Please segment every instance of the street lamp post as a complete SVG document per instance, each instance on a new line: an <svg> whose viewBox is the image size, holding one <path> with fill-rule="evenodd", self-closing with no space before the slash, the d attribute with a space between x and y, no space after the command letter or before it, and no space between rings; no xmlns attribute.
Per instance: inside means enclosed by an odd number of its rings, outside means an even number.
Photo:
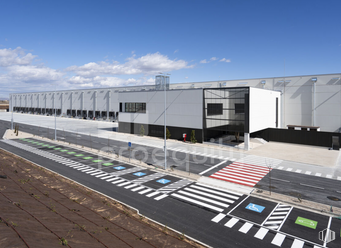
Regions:
<svg viewBox="0 0 341 248"><path fill-rule="evenodd" d="M12 111L11 116L11 130L13 130L13 94L11 97L11 113Z"/></svg>
<svg viewBox="0 0 341 248"><path fill-rule="evenodd" d="M166 117L167 101L167 96L166 92L167 88L167 84L166 79L167 81L168 76L165 75L169 75L171 74L167 74L163 75L163 73L159 73L161 74L162 84L164 88L164 168L166 171L167 167L167 141L166 143L167 135Z"/></svg>

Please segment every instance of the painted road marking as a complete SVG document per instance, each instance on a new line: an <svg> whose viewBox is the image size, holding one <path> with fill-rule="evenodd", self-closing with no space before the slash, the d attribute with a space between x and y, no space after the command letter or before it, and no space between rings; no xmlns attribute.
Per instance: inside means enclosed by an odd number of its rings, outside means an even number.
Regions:
<svg viewBox="0 0 341 248"><path fill-rule="evenodd" d="M141 191L140 190L139 194L144 194L149 192L153 190L151 189L146 189Z"/></svg>
<svg viewBox="0 0 341 248"><path fill-rule="evenodd" d="M255 235L254 237L255 237L259 239L263 240L263 239L268 232L270 230L262 227L261 227Z"/></svg>
<svg viewBox="0 0 341 248"><path fill-rule="evenodd" d="M145 196L150 197L151 197L156 195L160 193L158 192L154 192L152 193L151 193Z"/></svg>
<svg viewBox="0 0 341 248"><path fill-rule="evenodd" d="M100 174L95 177L98 178L108 175L107 173L102 173L104 174Z"/></svg>
<svg viewBox="0 0 341 248"><path fill-rule="evenodd" d="M204 207L214 210L218 212L223 212L224 210L224 209L213 206L209 204L204 203L190 198L188 197L183 196L175 193L172 193L174 194L170 194L173 196L180 199L185 200L189 202L191 202Z"/></svg>
<svg viewBox="0 0 341 248"><path fill-rule="evenodd" d="M265 207L251 203L249 203L245 208L249 210L254 211L260 213L265 209Z"/></svg>
<svg viewBox="0 0 341 248"><path fill-rule="evenodd" d="M251 228L253 225L253 224L247 222L238 230L241 232L246 234Z"/></svg>
<svg viewBox="0 0 341 248"><path fill-rule="evenodd" d="M306 171L305 174L309 175L313 172L310 171Z"/></svg>
<svg viewBox="0 0 341 248"><path fill-rule="evenodd" d="M319 173L316 173L315 176L321 176L323 174Z"/></svg>
<svg viewBox="0 0 341 248"><path fill-rule="evenodd" d="M111 175L109 175L109 176L101 178L102 180L107 179L115 176Z"/></svg>
<svg viewBox="0 0 341 248"><path fill-rule="evenodd" d="M121 187L131 183L130 181L122 183L121 183L116 186Z"/></svg>
<svg viewBox="0 0 341 248"><path fill-rule="evenodd" d="M232 228L239 220L240 219L232 218L224 225L227 227Z"/></svg>
<svg viewBox="0 0 341 248"><path fill-rule="evenodd" d="M168 196L169 195L164 194L160 196L159 196L153 199L156 200L157 200L157 201L162 199Z"/></svg>
<svg viewBox="0 0 341 248"><path fill-rule="evenodd" d="M297 217L296 222L295 220L295 224L298 224L309 228L316 229L318 223L319 222L308 219L300 217Z"/></svg>
<svg viewBox="0 0 341 248"><path fill-rule="evenodd" d="M157 182L162 184L166 184L172 181L165 179L163 178L156 181Z"/></svg>
<svg viewBox="0 0 341 248"><path fill-rule="evenodd" d="M277 168L277 169L281 170L285 167L281 166Z"/></svg>
<svg viewBox="0 0 341 248"><path fill-rule="evenodd" d="M203 197L187 192L183 191L184 190L180 190L176 193L180 193L180 194L188 196L194 198L201 200L218 205L222 207L228 208L229 206L230 205L226 204L213 200Z"/></svg>
<svg viewBox="0 0 341 248"><path fill-rule="evenodd" d="M216 223L217 223L223 219L225 216L226 218L226 214L219 213L218 215L214 217L211 221L212 221Z"/></svg>
<svg viewBox="0 0 341 248"><path fill-rule="evenodd" d="M117 170L122 170L126 168L122 166L118 166L116 167L112 167Z"/></svg>
<svg viewBox="0 0 341 248"><path fill-rule="evenodd" d="M201 175L202 175L211 170L217 167L226 162L227 161L222 161L224 162L219 163L216 165L211 167L204 171L198 174Z"/></svg>
<svg viewBox="0 0 341 248"><path fill-rule="evenodd" d="M113 178L106 180L107 182L111 182L111 181L119 179L120 178L117 177Z"/></svg>
<svg viewBox="0 0 341 248"><path fill-rule="evenodd" d="M278 232L274 238L271 243L278 246L281 246L285 238L285 235L279 233Z"/></svg>
<svg viewBox="0 0 341 248"><path fill-rule="evenodd" d="M207 193L196 190L189 188L184 188L184 190L188 191L202 195L216 199L222 201L227 202L231 204L235 202L234 201L227 199L226 199L222 197L217 196ZM214 193L216 192L211 192Z"/></svg>
<svg viewBox="0 0 341 248"><path fill-rule="evenodd" d="M337 180L341 180L341 177L339 176L338 175Z"/></svg>
<svg viewBox="0 0 341 248"><path fill-rule="evenodd" d="M130 191L135 191L133 192L146 188L144 186L140 186L140 187L135 188Z"/></svg>
<svg viewBox="0 0 341 248"><path fill-rule="evenodd" d="M301 173L302 170L298 169L294 172Z"/></svg>
<svg viewBox="0 0 341 248"><path fill-rule="evenodd" d="M120 183L126 181L123 179L120 180L111 182L113 184L115 184Z"/></svg>
<svg viewBox="0 0 341 248"><path fill-rule="evenodd" d="M292 248L302 248L304 244L304 242L300 240L296 239L295 239L291 247Z"/></svg>
<svg viewBox="0 0 341 248"><path fill-rule="evenodd" d="M129 185L123 188L128 189L132 188L139 185L136 184L133 184Z"/></svg>
<svg viewBox="0 0 341 248"><path fill-rule="evenodd" d="M326 178L332 178L332 175L328 174L327 173Z"/></svg>
<svg viewBox="0 0 341 248"><path fill-rule="evenodd" d="M139 177L142 176L146 175L146 173L141 172L137 172L132 175L134 175Z"/></svg>
<svg viewBox="0 0 341 248"><path fill-rule="evenodd" d="M292 171L293 168L288 168L287 171Z"/></svg>

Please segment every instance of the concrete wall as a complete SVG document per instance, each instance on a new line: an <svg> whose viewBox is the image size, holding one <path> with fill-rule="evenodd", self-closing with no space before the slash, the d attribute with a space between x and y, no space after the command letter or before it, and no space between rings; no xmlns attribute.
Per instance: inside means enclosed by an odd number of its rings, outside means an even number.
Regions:
<svg viewBox="0 0 341 248"><path fill-rule="evenodd" d="M238 87L249 86L255 88L263 88L282 92L281 103L281 122L279 127L286 128L287 125L309 125L320 126L321 131L337 132L341 132L341 73L337 74L315 75L288 77L282 77L217 81L193 83L175 84L170 84L170 89L175 89L179 90L187 88L193 88ZM111 111L118 111L119 106L118 97L126 93L120 93L119 91L125 90L147 88L152 88L152 86L142 86L140 87L110 88L101 89L79 90L73 90L73 92L84 92L84 109L89 110L93 110L95 101L93 97L94 91L98 91L97 105L99 110L101 108L105 111L109 106ZM16 107L32 107L30 96L32 94L34 99L38 92L33 93L25 93L11 94L10 99L10 110L13 102L13 95ZM40 101L33 100L33 108L45 108L45 95L47 94L46 108L52 108L51 99L50 92L40 92ZM70 101L67 101L71 91L58 91L63 93L63 108L62 113L66 113L66 109L70 109ZM111 92L110 103L108 107L106 95L109 90ZM81 108L79 101L74 98L74 105ZM180 115L186 116L186 113L180 108ZM187 98L185 102L191 103L194 99ZM317 78L316 84L311 78ZM26 94L30 97L26 101ZM153 91L144 91L149 94ZM187 122L184 118L183 122ZM156 113L159 110L155 109Z"/></svg>
<svg viewBox="0 0 341 248"><path fill-rule="evenodd" d="M179 90L167 91L167 125L175 127L182 127L202 129L203 119L203 89L196 89L194 90ZM119 122L135 123L155 125L164 125L164 91L151 91L145 92L141 92L128 92L120 93L119 100L123 105L129 102L146 103L146 113L125 113L123 112L119 114Z"/></svg>
<svg viewBox="0 0 341 248"><path fill-rule="evenodd" d="M281 100L281 93L269 90L260 89L254 88L250 88L249 121L249 132L252 133L263 129L270 128L276 128L276 98L278 98L278 127L281 121L280 118L281 104L280 106Z"/></svg>

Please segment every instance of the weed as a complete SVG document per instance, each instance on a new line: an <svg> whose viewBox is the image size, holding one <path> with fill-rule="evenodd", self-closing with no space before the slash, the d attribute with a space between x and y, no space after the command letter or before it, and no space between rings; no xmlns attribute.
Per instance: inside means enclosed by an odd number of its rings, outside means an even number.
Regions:
<svg viewBox="0 0 341 248"><path fill-rule="evenodd" d="M11 222L13 227L17 227L18 225L18 224L12 221Z"/></svg>
<svg viewBox="0 0 341 248"><path fill-rule="evenodd" d="M44 195L48 197L49 197L49 193L47 192L45 192Z"/></svg>
<svg viewBox="0 0 341 248"><path fill-rule="evenodd" d="M24 184L30 181L30 179L18 179L19 182L23 184Z"/></svg>
<svg viewBox="0 0 341 248"><path fill-rule="evenodd" d="M49 207L52 212L56 212L55 208L55 204L54 206L51 202L50 205L50 207Z"/></svg>
<svg viewBox="0 0 341 248"><path fill-rule="evenodd" d="M76 203L80 204L80 201L77 199L73 199L72 201Z"/></svg>
<svg viewBox="0 0 341 248"><path fill-rule="evenodd" d="M182 240L186 239L185 238L185 233L184 235L183 231L181 235L179 235L179 239Z"/></svg>
<svg viewBox="0 0 341 248"><path fill-rule="evenodd" d="M80 231L85 231L86 230L86 226L84 225L75 224L75 227L80 229Z"/></svg>
<svg viewBox="0 0 341 248"><path fill-rule="evenodd" d="M105 230L108 231L109 229L109 227L105 227Z"/></svg>
<svg viewBox="0 0 341 248"><path fill-rule="evenodd" d="M18 171L16 170L14 170L14 173L18 173Z"/></svg>
<svg viewBox="0 0 341 248"><path fill-rule="evenodd" d="M165 225L162 230L162 232L164 232L167 236L168 229L167 225Z"/></svg>
<svg viewBox="0 0 341 248"><path fill-rule="evenodd" d="M141 215L139 216L140 220L143 220L145 218L143 217L145 216Z"/></svg>
<svg viewBox="0 0 341 248"><path fill-rule="evenodd" d="M33 195L33 197L37 198L35 199L40 199L40 196L36 195Z"/></svg>
<svg viewBox="0 0 341 248"><path fill-rule="evenodd" d="M64 246L67 246L68 245L68 241L64 238L62 237L58 240L61 241L58 243Z"/></svg>

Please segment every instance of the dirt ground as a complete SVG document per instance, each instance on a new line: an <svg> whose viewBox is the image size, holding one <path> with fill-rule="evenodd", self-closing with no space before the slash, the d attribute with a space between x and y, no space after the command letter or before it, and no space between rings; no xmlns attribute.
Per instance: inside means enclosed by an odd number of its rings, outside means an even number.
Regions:
<svg viewBox="0 0 341 248"><path fill-rule="evenodd" d="M160 226L138 214L134 211L112 200L53 173L4 151L0 149L0 247L32 247L36 248L43 247L62 247L62 246L87 248L104 247L204 247L186 238L185 234L179 234L171 231L165 226Z"/></svg>

